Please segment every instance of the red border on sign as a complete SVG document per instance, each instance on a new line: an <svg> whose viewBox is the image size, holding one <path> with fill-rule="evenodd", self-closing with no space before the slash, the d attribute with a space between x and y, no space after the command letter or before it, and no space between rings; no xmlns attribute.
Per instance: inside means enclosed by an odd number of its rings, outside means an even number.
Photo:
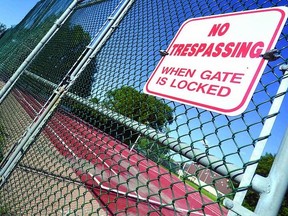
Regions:
<svg viewBox="0 0 288 216"><path fill-rule="evenodd" d="M149 90L149 84L158 69L165 57L163 57L159 62L153 73L147 83L145 87L147 92L152 94L158 96L176 101L183 102L187 104L193 105L201 107L205 109L206 108L209 110L219 111L221 113L226 113L226 114L230 113L235 112L244 106L248 97L250 94L262 68L265 61L263 58L257 68L255 75L254 75L250 84L244 96L239 105L234 108L230 109L225 109L192 101L164 94L152 91ZM221 17L234 16L249 14L254 13L261 13L266 12L277 11L281 13L281 17L276 28L271 40L268 45L267 50L271 50L273 44L276 39L277 34L278 34L285 17L285 11L282 10L278 8L267 8L269 9L265 9L250 11L239 12L219 15L197 18L193 18L183 23L183 24L170 44L170 45L167 50L169 50L186 24L195 21L208 19L212 19Z"/></svg>

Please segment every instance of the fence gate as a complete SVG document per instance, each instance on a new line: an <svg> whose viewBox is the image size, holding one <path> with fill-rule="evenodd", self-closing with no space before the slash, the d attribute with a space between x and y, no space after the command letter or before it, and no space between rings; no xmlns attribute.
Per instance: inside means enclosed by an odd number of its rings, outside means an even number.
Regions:
<svg viewBox="0 0 288 216"><path fill-rule="evenodd" d="M288 182L287 157L287 113L284 109L287 104L288 70L287 19L275 48L264 56L268 63L246 110L241 115L227 116L166 99L156 97L143 93L144 86L182 24L188 19L255 9L288 6L286 1L241 0L237 1L216 0L212 1L165 0L41 0L16 27L8 30L0 40L0 194L0 215L210 215L259 215L264 216L285 215L288 205L283 202ZM269 172L259 171L265 158L275 161Z"/></svg>

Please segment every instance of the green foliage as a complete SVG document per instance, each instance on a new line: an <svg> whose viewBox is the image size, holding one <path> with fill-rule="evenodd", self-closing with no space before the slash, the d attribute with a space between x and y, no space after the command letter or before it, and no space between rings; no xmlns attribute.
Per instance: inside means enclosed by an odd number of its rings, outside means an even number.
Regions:
<svg viewBox="0 0 288 216"><path fill-rule="evenodd" d="M0 23L0 39L2 35L6 30L6 25L2 23Z"/></svg>
<svg viewBox="0 0 288 216"><path fill-rule="evenodd" d="M275 156L271 154L266 153L266 155L262 156L260 160L257 168L256 173L261 175L267 177L272 166ZM248 192L243 203L244 206L249 209L253 211L254 211L255 208L257 204L259 197L258 193L255 192L251 190L248 190ZM288 216L288 194L286 190L286 194L284 199L282 203L282 206L280 210L278 215L281 216Z"/></svg>
<svg viewBox="0 0 288 216"><path fill-rule="evenodd" d="M90 101L101 105L141 123L149 125L157 130L162 131L172 122L173 118L172 108L156 98L139 92L135 88L124 86L106 93L107 98L102 103L96 98L92 98ZM82 119L114 137L124 143L131 146L137 142L136 148L149 158L162 164L167 163L167 158L166 156L169 151L168 147L155 142L149 139L143 137L132 129L116 121L108 118L102 115L96 110L74 100L66 98L66 106L70 107L72 113L73 113Z"/></svg>
<svg viewBox="0 0 288 216"><path fill-rule="evenodd" d="M104 105L110 109L121 114L139 122L150 126L159 131L163 131L167 128L168 124L171 124L173 120L173 109L161 101L152 96L139 92L135 89L126 85L121 88L109 91L107 94L107 98L104 102ZM138 133L133 133L130 129L130 133L125 132L125 136L128 136L128 144L134 144L137 140L137 148L149 158L156 162L161 164L168 160L166 156L169 151L169 147L157 143L144 137L140 137ZM120 127L117 131L122 130L124 129Z"/></svg>
<svg viewBox="0 0 288 216"><path fill-rule="evenodd" d="M166 156L169 151L169 148L164 145L156 143L156 142L143 137L140 137L137 143L137 148L142 152L150 159L161 164L163 163L163 161L167 160Z"/></svg>
<svg viewBox="0 0 288 216"><path fill-rule="evenodd" d="M158 100L154 97L143 93L138 92L137 90L131 87L127 86L123 86L122 88L110 91L107 94L107 99L104 104L112 110L116 111L121 114L139 122L145 124L149 125L155 129L161 131L163 131L167 125L172 123L173 117L172 108L162 102Z"/></svg>
<svg viewBox="0 0 288 216"><path fill-rule="evenodd" d="M6 30L6 25L5 24L0 22L0 33Z"/></svg>
<svg viewBox="0 0 288 216"><path fill-rule="evenodd" d="M14 73L21 64L31 52L31 51L41 39L48 31L53 23L57 18L54 16L50 16L43 22L32 29L25 29L27 28L20 29L14 28L8 29L3 37L1 38L0 43L1 50L0 55L0 61L4 65L5 69L5 73L9 73L10 74Z"/></svg>
<svg viewBox="0 0 288 216"><path fill-rule="evenodd" d="M6 216L11 215L13 215L9 213L9 209L7 207L3 206L0 205L0 216L3 216L8 215Z"/></svg>
<svg viewBox="0 0 288 216"><path fill-rule="evenodd" d="M60 83L63 78L72 67L77 60L79 58L86 47L89 44L91 39L89 34L84 31L82 27L78 25L74 26L70 26L68 21L61 28L53 37L49 42L38 55L35 59L30 66L29 70L38 75L56 84ZM93 60L86 69L82 73L73 86L71 90L72 92L80 95L83 97L89 96L90 94L92 82L92 76L95 69Z"/></svg>
<svg viewBox="0 0 288 216"><path fill-rule="evenodd" d="M101 126L103 124L106 122L106 118L101 115L100 114L99 112L94 109L89 107L89 106L79 103L78 101L66 98L65 100L68 107L70 107L72 113L74 114L83 120L95 126L100 129L102 129ZM92 98L90 101L97 104L100 101L96 98Z"/></svg>
<svg viewBox="0 0 288 216"><path fill-rule="evenodd" d="M258 164L257 168L256 173L265 177L267 177L274 161L275 157L275 156L270 153L266 153L265 155L261 157L261 159Z"/></svg>

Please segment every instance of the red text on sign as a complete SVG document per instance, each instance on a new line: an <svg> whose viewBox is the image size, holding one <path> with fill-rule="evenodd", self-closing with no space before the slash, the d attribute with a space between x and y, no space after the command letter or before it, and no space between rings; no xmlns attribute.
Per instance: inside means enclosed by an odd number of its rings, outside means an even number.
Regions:
<svg viewBox="0 0 288 216"><path fill-rule="evenodd" d="M216 36L216 34L219 36L223 36L228 30L230 26L230 24L229 23L226 23L222 24L214 24L211 30L208 35L208 37L212 36Z"/></svg>
<svg viewBox="0 0 288 216"><path fill-rule="evenodd" d="M264 42L260 41L255 43L253 42L235 42L223 43L225 42L207 44L209 43L197 43L191 44L193 43L181 44L174 44L169 52L169 55L174 56L186 56L191 57L195 56L210 57L225 57L244 58L248 57L252 58L256 58L260 57L260 56L263 51L264 46Z"/></svg>
<svg viewBox="0 0 288 216"><path fill-rule="evenodd" d="M226 82L226 81L231 83L240 84L242 79L245 74L243 73L225 72L216 72L214 75L213 72L209 70L206 70L202 72L200 76L202 78L200 79L216 81Z"/></svg>

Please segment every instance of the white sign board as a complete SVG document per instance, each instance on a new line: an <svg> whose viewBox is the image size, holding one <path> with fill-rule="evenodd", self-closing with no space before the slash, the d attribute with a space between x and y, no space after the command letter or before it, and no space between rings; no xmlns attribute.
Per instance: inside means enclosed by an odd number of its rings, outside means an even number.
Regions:
<svg viewBox="0 0 288 216"><path fill-rule="evenodd" d="M188 20L182 25L166 51L168 55L162 57L160 61L144 87L144 92L153 95L228 115L237 115L241 113L246 109L264 69L267 63L260 55L274 48L285 23L287 18L288 10L287 6L271 8L233 13L197 18L193 18Z"/></svg>

